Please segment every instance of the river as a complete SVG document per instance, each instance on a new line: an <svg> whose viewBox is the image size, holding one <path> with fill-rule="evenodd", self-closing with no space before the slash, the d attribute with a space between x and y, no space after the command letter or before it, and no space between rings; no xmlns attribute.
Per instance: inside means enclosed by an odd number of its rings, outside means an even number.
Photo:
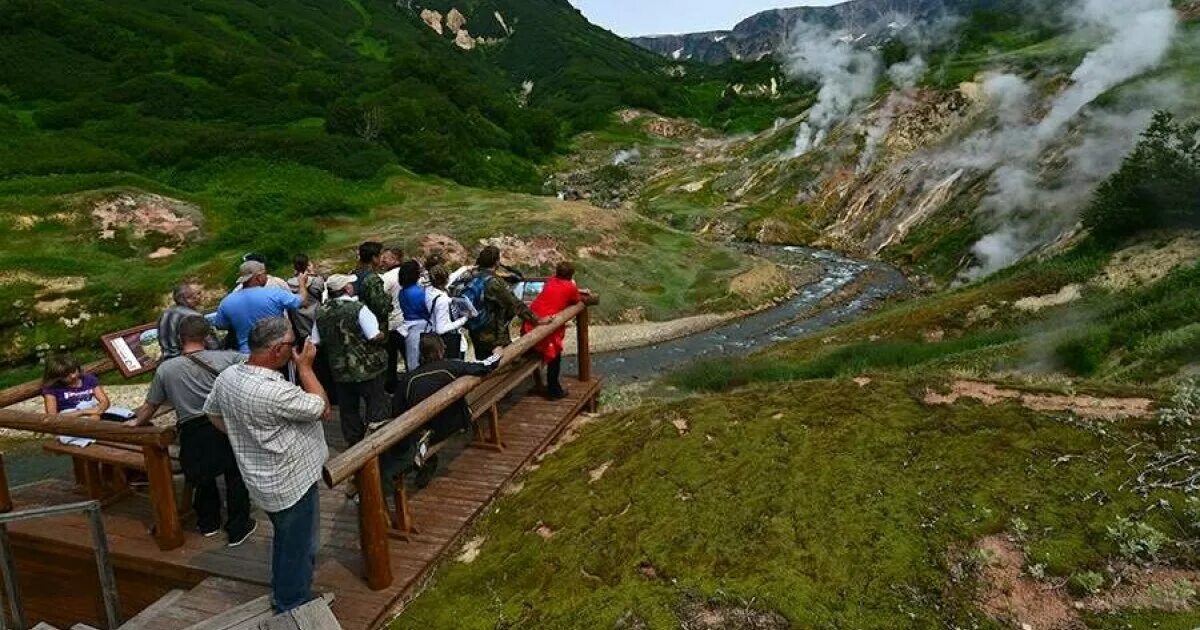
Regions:
<svg viewBox="0 0 1200 630"><path fill-rule="evenodd" d="M890 297L907 290L910 283L898 269L881 262L856 260L832 251L801 247L771 247L745 245L749 251L787 266L797 267L816 263L824 267L820 280L798 287L794 296L779 305L706 331L658 344L593 355L593 371L611 383L620 384L652 379L696 361L742 356L776 343L798 338L862 316ZM825 299L863 277L856 293L824 309L816 309ZM574 358L566 360L565 372L574 373Z"/></svg>

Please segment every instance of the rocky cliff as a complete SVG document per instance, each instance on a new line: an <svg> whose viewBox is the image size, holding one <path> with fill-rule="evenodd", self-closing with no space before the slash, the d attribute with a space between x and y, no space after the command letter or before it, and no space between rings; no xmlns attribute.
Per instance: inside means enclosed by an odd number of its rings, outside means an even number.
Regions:
<svg viewBox="0 0 1200 630"><path fill-rule="evenodd" d="M737 24L732 30L639 37L631 39L635 44L672 59L718 64L733 60L758 60L778 52L791 41L799 24L818 24L832 29L849 31L856 38L876 32L900 16L911 19L924 19L947 13L961 13L978 7L1016 3L1002 0L852 0L828 7L801 7L769 10L754 15Z"/></svg>

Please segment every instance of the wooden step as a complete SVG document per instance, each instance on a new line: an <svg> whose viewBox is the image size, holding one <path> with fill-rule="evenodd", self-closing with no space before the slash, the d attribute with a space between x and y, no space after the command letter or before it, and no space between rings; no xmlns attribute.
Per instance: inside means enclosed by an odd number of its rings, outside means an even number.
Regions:
<svg viewBox="0 0 1200 630"><path fill-rule="evenodd" d="M176 601L184 595L185 591L177 589L169 592L154 603L120 626L120 630L156 630L163 627L161 616L175 605Z"/></svg>
<svg viewBox="0 0 1200 630"><path fill-rule="evenodd" d="M270 618L273 614L269 595L264 595L190 627L186 630L231 630L244 627L246 623L263 621Z"/></svg>
<svg viewBox="0 0 1200 630"><path fill-rule="evenodd" d="M329 608L334 598L333 593L329 593L293 611L280 615L275 615L271 607L270 596L265 595L220 614L185 630L342 630Z"/></svg>
<svg viewBox="0 0 1200 630"><path fill-rule="evenodd" d="M287 613L277 615L255 626L246 626L244 630L342 630L342 627L333 614L330 605L332 598L332 594L327 594Z"/></svg>

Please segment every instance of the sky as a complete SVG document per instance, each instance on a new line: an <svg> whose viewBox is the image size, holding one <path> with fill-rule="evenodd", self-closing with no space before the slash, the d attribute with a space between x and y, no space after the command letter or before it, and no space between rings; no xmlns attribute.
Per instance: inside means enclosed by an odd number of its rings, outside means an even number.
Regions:
<svg viewBox="0 0 1200 630"><path fill-rule="evenodd" d="M623 36L631 36L657 34L675 34L729 29L742 20L758 12L772 8L802 6L828 6L845 0L570 0L592 22Z"/></svg>

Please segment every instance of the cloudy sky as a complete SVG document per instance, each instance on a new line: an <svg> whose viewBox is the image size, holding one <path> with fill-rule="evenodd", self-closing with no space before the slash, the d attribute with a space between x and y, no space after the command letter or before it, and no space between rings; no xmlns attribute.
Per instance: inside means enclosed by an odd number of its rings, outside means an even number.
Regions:
<svg viewBox="0 0 1200 630"><path fill-rule="evenodd" d="M757 12L771 8L807 5L832 5L844 0L571 0L592 22L623 36L673 33L684 33L728 29L743 19Z"/></svg>

